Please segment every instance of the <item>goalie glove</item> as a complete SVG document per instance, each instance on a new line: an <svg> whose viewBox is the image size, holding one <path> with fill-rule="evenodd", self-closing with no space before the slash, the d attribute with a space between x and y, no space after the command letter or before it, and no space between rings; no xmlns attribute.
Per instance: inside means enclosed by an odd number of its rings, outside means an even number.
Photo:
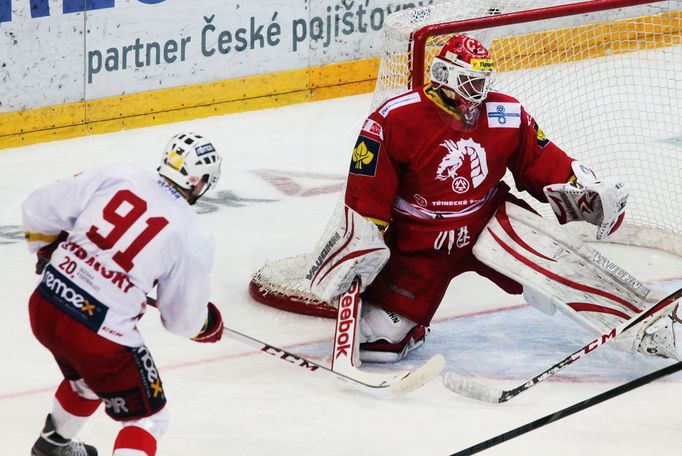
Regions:
<svg viewBox="0 0 682 456"><path fill-rule="evenodd" d="M620 182L615 183L598 180L592 170L578 161L573 161L572 166L575 178L572 182L548 185L543 190L560 224L581 220L598 226L596 239L600 240L616 231L622 222L629 193L624 184Z"/></svg>
<svg viewBox="0 0 682 456"><path fill-rule="evenodd" d="M377 225L352 209L346 206L336 219L332 219L324 237L318 242L318 246L311 256L313 262L306 267L304 280L313 294L322 300L335 306L338 297L349 289L352 281L358 275L362 283L361 293L374 280L387 261L390 255L389 249L385 244L381 231Z"/></svg>

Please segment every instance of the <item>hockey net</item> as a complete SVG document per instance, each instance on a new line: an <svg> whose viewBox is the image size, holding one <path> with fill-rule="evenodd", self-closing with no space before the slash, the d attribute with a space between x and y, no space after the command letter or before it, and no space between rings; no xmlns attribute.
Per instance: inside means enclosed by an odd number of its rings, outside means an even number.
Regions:
<svg viewBox="0 0 682 456"><path fill-rule="evenodd" d="M493 88L516 97L537 120L548 137L571 155L582 160L598 171L599 177L624 181L631 190L625 224L608 242L651 247L682 255L682 193L679 188L682 177L682 22L682 0L649 2L626 0L605 0L577 3L531 0L458 0L398 12L389 16L384 25L384 40L380 68L372 104L373 110L387 99L427 80L430 62L445 41L455 33L462 32L475 36L487 45L497 65ZM310 257L303 254L268 263L251 277L250 293L256 300L272 306L304 314L333 317L336 310L312 296L303 280ZM566 225L587 239L594 239L595 227L574 223ZM535 203L535 210L552 218L549 206ZM505 177L514 189L512 176Z"/></svg>

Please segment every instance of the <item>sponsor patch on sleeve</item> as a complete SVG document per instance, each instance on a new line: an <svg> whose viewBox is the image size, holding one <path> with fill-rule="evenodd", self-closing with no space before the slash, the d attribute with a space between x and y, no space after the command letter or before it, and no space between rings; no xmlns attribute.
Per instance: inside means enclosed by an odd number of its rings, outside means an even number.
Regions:
<svg viewBox="0 0 682 456"><path fill-rule="evenodd" d="M381 116L385 118L388 114L390 112L395 109L412 104L420 102L421 99L418 93L412 92L408 92L408 93L393 99L385 103L378 111Z"/></svg>
<svg viewBox="0 0 682 456"><path fill-rule="evenodd" d="M537 144L542 148L544 148L550 141L546 137L543 131L536 122L534 122L533 127L536 132L537 140Z"/></svg>
<svg viewBox="0 0 682 456"><path fill-rule="evenodd" d="M519 128L521 123L521 106L519 103L499 102L486 102L486 111L489 128Z"/></svg>
<svg viewBox="0 0 682 456"><path fill-rule="evenodd" d="M362 131L366 132L370 134L378 137L383 140L383 129L381 125L375 121L371 119L367 119L363 124Z"/></svg>
<svg viewBox="0 0 682 456"><path fill-rule="evenodd" d="M381 145L378 141L373 140L365 136L360 135L354 148L349 172L356 175L375 176L378 159L378 156Z"/></svg>

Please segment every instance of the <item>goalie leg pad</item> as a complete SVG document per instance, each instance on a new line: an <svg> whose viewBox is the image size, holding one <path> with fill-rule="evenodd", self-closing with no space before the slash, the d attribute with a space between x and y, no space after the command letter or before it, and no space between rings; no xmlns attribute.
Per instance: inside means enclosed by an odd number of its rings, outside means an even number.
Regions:
<svg viewBox="0 0 682 456"><path fill-rule="evenodd" d="M312 262L306 267L305 279L311 292L323 301L337 305L337 298L348 289L355 277L359 277L362 285L362 290L373 281L389 258L390 253L377 226L352 209L346 206L343 210L332 217L323 237L318 243L316 250L311 255Z"/></svg>
<svg viewBox="0 0 682 456"><path fill-rule="evenodd" d="M600 334L607 332L659 299L641 282L597 251L559 226L513 204L505 203L490 221L474 246L473 253L480 261L523 284L529 291L529 302L538 304L547 312L551 312L553 306L586 327ZM624 334L613 342L621 349L632 352L636 351L642 332L635 329ZM645 321L641 327L647 326L652 321Z"/></svg>

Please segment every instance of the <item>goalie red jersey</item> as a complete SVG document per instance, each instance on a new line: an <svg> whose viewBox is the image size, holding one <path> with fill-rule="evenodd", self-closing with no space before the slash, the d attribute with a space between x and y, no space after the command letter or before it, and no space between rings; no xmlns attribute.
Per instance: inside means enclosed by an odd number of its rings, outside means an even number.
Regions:
<svg viewBox="0 0 682 456"><path fill-rule="evenodd" d="M365 286L361 322L362 336L359 350L360 360L386 362L398 360L423 343L430 323L452 279L466 272L473 272L489 279L509 294L523 293L523 285L503 274L493 261L484 263L473 251L481 233L499 208L510 203L532 210L526 202L511 194L509 186L502 180L508 171L513 175L518 190L527 192L537 201L550 203L561 224L580 219L597 226L597 239L602 239L617 228L622 220L628 193L623 184L600 181L589 167L571 158L548 139L533 118L515 98L489 90L495 65L488 50L478 41L466 35L453 34L430 63L430 82L388 100L366 119L354 148L344 200L355 216L341 220L341 236L347 237L337 252L335 281L324 278L311 285L311 289L326 291L321 296L331 296L356 275ZM387 228L380 244L375 224ZM356 262L342 271L338 264Z"/></svg>
<svg viewBox="0 0 682 456"><path fill-rule="evenodd" d="M469 235L488 220L509 191L509 187L501 180L508 169L513 173L518 189L528 191L536 200L546 201L543 191L545 185L567 181L572 174L571 164L573 160L546 138L539 126L515 98L491 91L482 107L479 121L471 128L443 101L439 93L429 84L388 100L365 121L354 149L346 194L346 203L364 216L392 223L393 229L425 233L423 241L433 244L435 235L441 232L469 226ZM410 243L401 243L400 250L420 250L425 247L418 237L409 236Z"/></svg>

